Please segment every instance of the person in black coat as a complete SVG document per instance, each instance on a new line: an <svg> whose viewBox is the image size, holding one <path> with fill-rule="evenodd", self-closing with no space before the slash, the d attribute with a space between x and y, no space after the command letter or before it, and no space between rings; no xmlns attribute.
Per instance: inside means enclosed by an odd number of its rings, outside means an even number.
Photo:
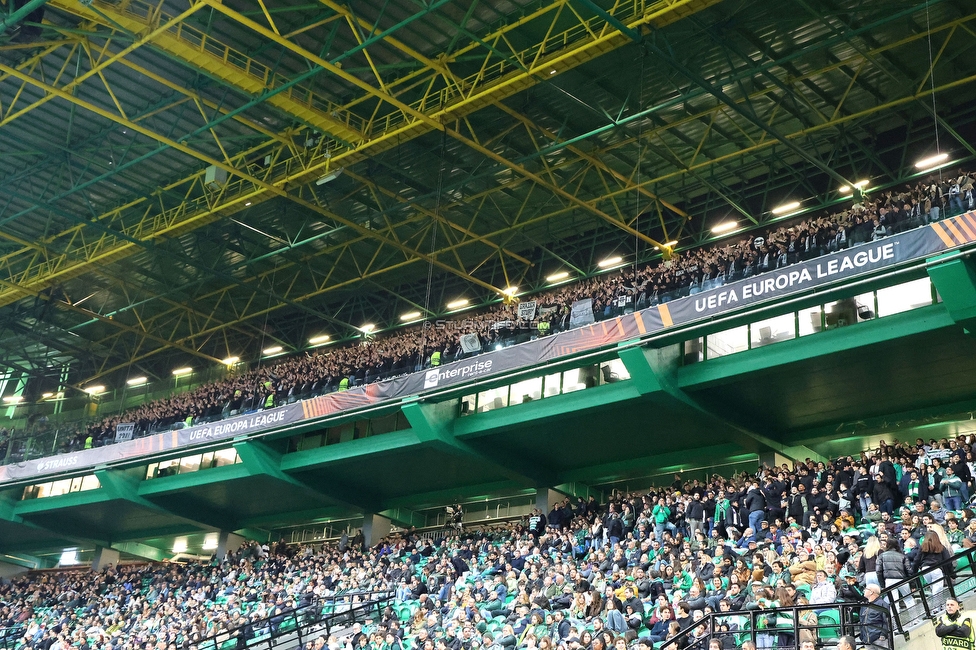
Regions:
<svg viewBox="0 0 976 650"><path fill-rule="evenodd" d="M872 501L877 504L882 512L892 513L894 506L894 497L891 489L885 481L883 475L879 472L875 478L875 482L872 488L871 495Z"/></svg>

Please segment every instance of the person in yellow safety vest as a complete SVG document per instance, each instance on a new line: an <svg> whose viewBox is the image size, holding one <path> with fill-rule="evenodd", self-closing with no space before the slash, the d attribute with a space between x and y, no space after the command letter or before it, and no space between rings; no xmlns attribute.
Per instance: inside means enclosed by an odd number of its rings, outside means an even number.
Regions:
<svg viewBox="0 0 976 650"><path fill-rule="evenodd" d="M350 382L348 376L344 376L340 381L338 385L338 391L348 391Z"/></svg>
<svg viewBox="0 0 976 650"><path fill-rule="evenodd" d="M941 639L943 650L953 649L974 650L974 624L971 615L962 613L958 601L949 598L946 602L946 612L934 620L936 635Z"/></svg>
<svg viewBox="0 0 976 650"><path fill-rule="evenodd" d="M93 446L93 436L89 435L85 440L84 447L84 449L91 449Z"/></svg>
<svg viewBox="0 0 976 650"><path fill-rule="evenodd" d="M185 420L185 426L188 427L192 426L193 419L193 415L188 415Z"/></svg>
<svg viewBox="0 0 976 650"><path fill-rule="evenodd" d="M430 363L431 367L438 367L441 363L441 353L439 350L435 350L432 354L430 359Z"/></svg>
<svg viewBox="0 0 976 650"><path fill-rule="evenodd" d="M270 392L265 400L264 408L267 409L273 408L275 405L275 396L274 392Z"/></svg>

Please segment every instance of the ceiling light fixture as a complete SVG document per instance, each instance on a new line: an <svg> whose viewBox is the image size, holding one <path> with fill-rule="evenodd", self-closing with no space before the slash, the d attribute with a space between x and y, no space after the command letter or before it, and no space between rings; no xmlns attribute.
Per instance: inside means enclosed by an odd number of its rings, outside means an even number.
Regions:
<svg viewBox="0 0 976 650"><path fill-rule="evenodd" d="M309 343L314 345L324 343L329 341L331 337L327 334L318 335L310 338Z"/></svg>
<svg viewBox="0 0 976 650"><path fill-rule="evenodd" d="M409 312L401 315L400 318L401 321L409 321L413 320L418 319L422 316L421 312L417 311L412 311L414 312Z"/></svg>
<svg viewBox="0 0 976 650"><path fill-rule="evenodd" d="M283 348L282 346L273 346L263 350L263 355L272 355L277 353L282 352Z"/></svg>
<svg viewBox="0 0 976 650"><path fill-rule="evenodd" d="M339 177L343 172L343 168L339 168L329 172L324 175L315 181L315 185L322 185L333 181Z"/></svg>
<svg viewBox="0 0 976 650"><path fill-rule="evenodd" d="M853 192L853 188L862 189L868 185L869 181L865 180L861 180L853 184L853 186L847 185L840 188L840 192L845 194Z"/></svg>
<svg viewBox="0 0 976 650"><path fill-rule="evenodd" d="M146 376L140 376L142 377L137 377L129 379L125 383L130 386L135 386L145 384L149 382Z"/></svg>
<svg viewBox="0 0 976 650"><path fill-rule="evenodd" d="M712 228L711 232L716 235L726 233L731 231L737 228L738 224L736 221L728 221L721 223Z"/></svg>
<svg viewBox="0 0 976 650"><path fill-rule="evenodd" d="M801 203L797 201L793 201L777 206L771 210L772 214L777 215L781 215L790 213L796 210L801 207Z"/></svg>
<svg viewBox="0 0 976 650"><path fill-rule="evenodd" d="M569 278L569 272L561 271L545 277L548 282L557 282Z"/></svg>
<svg viewBox="0 0 976 650"><path fill-rule="evenodd" d="M923 170L928 169L939 165L947 160L949 156L948 153L941 153L922 159L915 163L915 168Z"/></svg>
<svg viewBox="0 0 976 650"><path fill-rule="evenodd" d="M614 266L622 262L623 258L619 256L615 256L603 260L597 263L600 268L606 268Z"/></svg>
<svg viewBox="0 0 976 650"><path fill-rule="evenodd" d="M193 373L193 368L189 367L183 367L172 370L172 374L177 377L187 375Z"/></svg>
<svg viewBox="0 0 976 650"><path fill-rule="evenodd" d="M466 306L471 302L467 299L458 299L451 302L446 305L448 309L458 309Z"/></svg>

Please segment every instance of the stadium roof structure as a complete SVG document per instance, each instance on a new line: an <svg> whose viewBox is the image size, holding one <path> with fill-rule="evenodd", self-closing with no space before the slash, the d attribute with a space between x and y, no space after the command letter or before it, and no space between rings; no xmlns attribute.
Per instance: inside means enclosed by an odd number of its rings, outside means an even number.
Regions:
<svg viewBox="0 0 976 650"><path fill-rule="evenodd" d="M364 322L391 329L407 310L436 316L458 295L482 305L499 300L505 288L538 289L555 270L588 277L605 254L652 260L672 240L679 250L713 240L712 227L732 219L745 229L773 221L772 207L792 199L809 211L850 200L842 189L862 179L881 189L912 176L914 159L936 151L936 133L954 163L976 156L973 115L976 110L976 12L959 0L863 2L859 0L383 0L164 0L6 0L0 19L0 364L36 377L58 379L67 364L75 387L98 377L120 385L130 371L159 378L191 359L257 358L271 344L297 351L324 328L337 340L357 337Z"/></svg>

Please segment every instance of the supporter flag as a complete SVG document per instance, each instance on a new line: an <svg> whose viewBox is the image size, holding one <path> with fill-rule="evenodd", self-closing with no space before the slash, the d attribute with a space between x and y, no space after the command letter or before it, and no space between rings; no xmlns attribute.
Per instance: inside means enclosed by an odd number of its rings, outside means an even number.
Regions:
<svg viewBox="0 0 976 650"><path fill-rule="evenodd" d="M133 439L135 424L133 423L121 423L116 425L116 432L115 441L118 442L128 441Z"/></svg>
<svg viewBox="0 0 976 650"><path fill-rule="evenodd" d="M526 301L520 303L518 307L518 319L526 321L531 321L535 319L537 305L537 301Z"/></svg>
<svg viewBox="0 0 976 650"><path fill-rule="evenodd" d="M477 334L471 333L461 335L460 340L461 347L464 353L473 353L481 351L481 342Z"/></svg>
<svg viewBox="0 0 976 650"><path fill-rule="evenodd" d="M588 298L574 302L571 309L570 322L570 327L575 328L594 323L595 321L593 313L592 299Z"/></svg>

